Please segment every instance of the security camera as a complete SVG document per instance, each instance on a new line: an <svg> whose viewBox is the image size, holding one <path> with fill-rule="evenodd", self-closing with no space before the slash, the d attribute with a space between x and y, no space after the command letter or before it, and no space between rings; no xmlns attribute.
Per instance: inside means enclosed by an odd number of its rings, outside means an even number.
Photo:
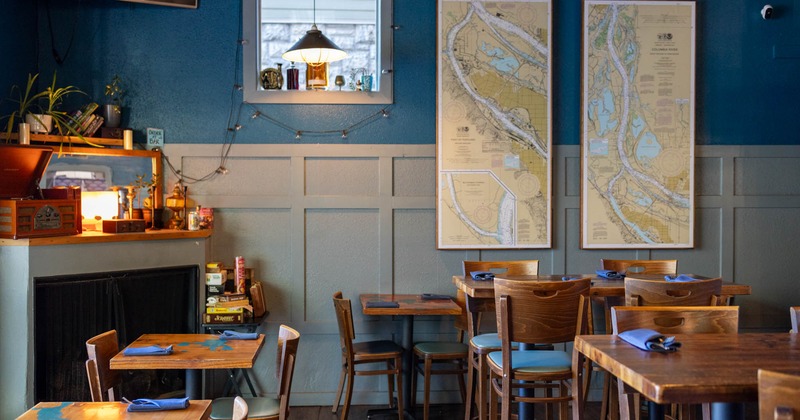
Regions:
<svg viewBox="0 0 800 420"><path fill-rule="evenodd" d="M767 4L768 5L764 5L761 11L762 18L766 20L771 19L773 14L773 8L771 5Z"/></svg>

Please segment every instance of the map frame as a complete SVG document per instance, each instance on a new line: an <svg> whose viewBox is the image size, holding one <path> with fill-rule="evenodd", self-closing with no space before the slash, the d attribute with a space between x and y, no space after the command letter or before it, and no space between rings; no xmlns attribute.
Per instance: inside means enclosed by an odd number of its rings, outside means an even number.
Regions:
<svg viewBox="0 0 800 420"><path fill-rule="evenodd" d="M694 249L695 215L694 183L695 179L695 127L696 1L651 1L583 0L582 28L581 151L581 249ZM612 90L600 94L597 74L589 67L598 65L602 53L593 54L591 31L598 7L615 8L636 7L642 18L637 20L651 37L635 47L626 46L625 52L637 51L653 62L650 69L637 61L635 74L643 73L646 77L620 82L622 92L629 92L629 96ZM608 124L617 108L616 102L607 107L607 97L634 99L619 101L625 103L624 110L630 102L640 107L630 112L617 112L616 124ZM663 96L657 104L666 106L660 109L652 105L663 92L681 91L688 89L688 95ZM648 142L647 147L635 148L625 131L638 133L633 137ZM602 154L618 160L617 165L600 166ZM610 132L617 130L617 139L601 136L604 129ZM613 68L624 60L607 59L611 64L603 69ZM675 7L676 14L658 13L666 7ZM666 118L664 108L673 108L674 119ZM610 56L615 54L610 47L602 51ZM629 201L618 199L617 195L633 198ZM658 70L654 78L646 70ZM609 22L627 22L612 17ZM664 121L673 123L672 132L667 126ZM617 140L621 135L626 140L621 145ZM673 240L659 240L665 236Z"/></svg>
<svg viewBox="0 0 800 420"><path fill-rule="evenodd" d="M552 249L552 0L437 0L437 74L436 215L437 249ZM518 59L516 73L502 67L490 70L484 61L481 70L494 80L506 80L519 94L518 99L506 94L481 100L480 91L463 80L474 81L476 77L460 77L460 70L448 65L458 52L447 44L469 41L458 39L459 24L472 25L473 11L488 31L473 30L473 38L496 36L497 43L485 42L475 49L495 59L494 53ZM453 37L449 40L442 19L453 18L449 13L446 18L445 4L450 11L459 7L471 8L462 21L452 25ZM455 119L449 111L456 95L467 96L472 95L475 102L462 101L463 114L472 119L467 123ZM454 140L470 141L471 145L458 148L452 146ZM448 72L452 83L449 90L445 88L443 73ZM484 185L470 190L453 188L457 185ZM462 129L469 133L466 140L460 134L453 134ZM491 53L486 53L482 47L491 43ZM504 89L502 84L497 83L496 93ZM467 163L462 167L453 163L460 160ZM476 60L472 60L470 70L475 71ZM509 99L508 107L500 99ZM487 137L478 137L488 132Z"/></svg>

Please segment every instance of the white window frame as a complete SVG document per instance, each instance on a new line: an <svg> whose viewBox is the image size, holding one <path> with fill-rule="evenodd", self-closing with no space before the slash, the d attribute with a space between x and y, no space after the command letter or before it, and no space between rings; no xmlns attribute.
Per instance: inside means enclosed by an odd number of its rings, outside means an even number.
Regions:
<svg viewBox="0 0 800 420"><path fill-rule="evenodd" d="M393 28L392 15L392 0L379 0L379 11L377 19L377 40L378 68L376 85L378 90L367 92L360 91L270 90L262 89L259 82L261 49L260 34L261 11L260 4L262 0L242 0L243 36L243 90L244 102L250 103L297 104L393 104L392 37Z"/></svg>

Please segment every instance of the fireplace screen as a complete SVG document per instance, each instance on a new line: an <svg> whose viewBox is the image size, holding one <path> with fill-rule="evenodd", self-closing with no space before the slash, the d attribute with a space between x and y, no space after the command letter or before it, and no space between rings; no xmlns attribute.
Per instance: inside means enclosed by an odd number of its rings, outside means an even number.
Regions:
<svg viewBox="0 0 800 420"><path fill-rule="evenodd" d="M121 349L144 333L192 333L198 331L197 290L199 271L197 266L176 267L35 278L35 363L35 401L91 401L85 368L87 356L85 341L95 335L113 329L117 330ZM182 396L184 388L184 371L142 371L123 372L123 384L119 395L129 398L153 398L173 394Z"/></svg>

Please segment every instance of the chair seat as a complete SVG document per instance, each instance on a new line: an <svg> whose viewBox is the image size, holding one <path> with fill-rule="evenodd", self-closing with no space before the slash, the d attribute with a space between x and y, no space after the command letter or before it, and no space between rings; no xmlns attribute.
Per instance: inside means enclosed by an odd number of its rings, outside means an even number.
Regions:
<svg viewBox="0 0 800 420"><path fill-rule="evenodd" d="M566 371L570 373L572 366L572 356L566 352L560 351L511 351L512 364L511 369L518 372L537 373L554 373ZM502 369L502 351L498 351L488 354L489 361Z"/></svg>
<svg viewBox="0 0 800 420"><path fill-rule="evenodd" d="M499 351L501 347L501 340L497 333L485 333L473 337L470 341L471 345L480 353L487 351ZM512 342L512 348L518 348L518 343Z"/></svg>
<svg viewBox="0 0 800 420"><path fill-rule="evenodd" d="M461 353L465 358L468 351L468 346L462 343L454 342L422 342L416 344L414 347L414 351L418 354L425 355L448 354L456 354Z"/></svg>
<svg viewBox="0 0 800 420"><path fill-rule="evenodd" d="M278 417L280 408L280 400L267 397L244 397L248 407L248 418L253 419L265 417ZM213 400L210 419L215 420L227 420L231 419L233 411L234 398L224 397L226 398L217 398Z"/></svg>
<svg viewBox="0 0 800 420"><path fill-rule="evenodd" d="M391 354L402 353L403 351L402 347L390 340L377 340L375 341L370 341L355 343L353 343L353 351L355 359L368 358L373 356L380 357L384 357Z"/></svg>

